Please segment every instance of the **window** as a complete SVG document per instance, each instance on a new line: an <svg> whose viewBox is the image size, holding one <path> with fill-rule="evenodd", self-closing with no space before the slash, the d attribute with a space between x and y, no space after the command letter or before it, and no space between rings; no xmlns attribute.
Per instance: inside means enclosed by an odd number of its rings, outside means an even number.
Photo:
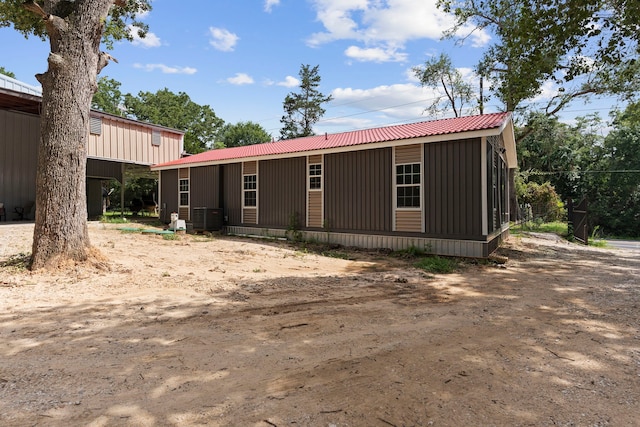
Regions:
<svg viewBox="0 0 640 427"><path fill-rule="evenodd" d="M420 208L421 178L420 165L418 162L413 164L396 165L396 178L397 200L397 208Z"/></svg>
<svg viewBox="0 0 640 427"><path fill-rule="evenodd" d="M309 190L322 190L322 164L309 164Z"/></svg>
<svg viewBox="0 0 640 427"><path fill-rule="evenodd" d="M247 207L257 207L257 175L244 175L243 180L244 206Z"/></svg>
<svg viewBox="0 0 640 427"><path fill-rule="evenodd" d="M189 179L180 179L179 182L179 205L182 206L189 206Z"/></svg>

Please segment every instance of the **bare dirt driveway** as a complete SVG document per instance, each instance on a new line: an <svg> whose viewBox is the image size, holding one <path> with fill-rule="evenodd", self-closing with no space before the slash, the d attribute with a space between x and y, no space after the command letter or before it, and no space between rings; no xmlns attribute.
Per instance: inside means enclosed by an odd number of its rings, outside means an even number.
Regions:
<svg viewBox="0 0 640 427"><path fill-rule="evenodd" d="M30 252L32 224L1 224L0 233L0 425L5 426L487 426L631 426L640 424L640 260L632 251L588 248L539 237L512 238L499 252L510 259L505 265L466 262L454 275L431 275L412 267L415 262L379 253L351 252L352 260L324 257L281 243L225 237L181 236L179 240L164 240L160 235L117 232L116 225L90 224L92 242L108 260L106 264L33 274L20 267L21 253Z"/></svg>

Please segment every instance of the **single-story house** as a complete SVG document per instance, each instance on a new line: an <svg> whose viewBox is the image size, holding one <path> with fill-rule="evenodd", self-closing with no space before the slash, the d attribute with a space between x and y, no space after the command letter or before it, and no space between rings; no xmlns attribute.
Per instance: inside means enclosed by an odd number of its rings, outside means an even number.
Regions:
<svg viewBox="0 0 640 427"><path fill-rule="evenodd" d="M116 179L123 184L127 177L144 176L158 176L149 171L150 165L179 159L183 153L183 142L184 132L108 114L93 110L91 114L90 133L87 145L87 204L89 218L96 217L103 213L103 193L102 184L103 180ZM0 74L0 201L4 206L6 214L10 220L16 208L20 209L35 202L36 183L37 149L40 136L41 89ZM33 219L28 212L24 212L28 219ZM120 202L124 204L122 193Z"/></svg>
<svg viewBox="0 0 640 427"><path fill-rule="evenodd" d="M495 113L324 135L232 148L214 150L152 166L152 170L160 172L160 202L166 223L172 211L187 222L202 216L205 207L224 216L220 222L229 234L283 236L289 231L300 233L306 238L357 247L402 249L414 247L442 255L487 257L509 232L509 169L517 166L513 121L510 113Z"/></svg>

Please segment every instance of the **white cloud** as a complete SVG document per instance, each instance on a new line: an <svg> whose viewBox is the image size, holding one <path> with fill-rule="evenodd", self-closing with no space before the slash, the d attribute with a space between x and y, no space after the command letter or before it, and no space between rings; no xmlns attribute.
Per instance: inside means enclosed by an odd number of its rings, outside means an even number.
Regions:
<svg viewBox="0 0 640 427"><path fill-rule="evenodd" d="M136 46L141 46L145 48L150 48L157 47L161 46L161 42L159 37L155 34L149 31L144 38L141 38L138 33L138 29L132 25L129 25L128 28L129 33L132 38L132 44Z"/></svg>
<svg viewBox="0 0 640 427"><path fill-rule="evenodd" d="M374 62L404 62L407 58L407 54L398 52L394 49L372 48L362 48L355 46L351 46L345 50L345 55L358 61L365 62L369 61Z"/></svg>
<svg viewBox="0 0 640 427"><path fill-rule="evenodd" d="M317 19L325 26L325 31L313 34L308 38L307 43L314 47L337 40L354 40L362 43L365 47L360 50L359 60L367 60L367 54L373 54L377 48L382 52L395 52L394 56L370 55L371 60L398 61L399 52L408 41L423 39L440 40L444 31L454 27L454 17L439 10L436 6L436 0L389 0L385 1L373 0L313 0L312 5L316 9ZM485 46L491 37L484 31L465 28L461 32L468 35L473 46Z"/></svg>
<svg viewBox="0 0 640 427"><path fill-rule="evenodd" d="M211 46L218 50L226 52L233 51L237 42L239 38L236 34L232 33L226 29L214 27L209 27L211 38L209 42Z"/></svg>
<svg viewBox="0 0 640 427"><path fill-rule="evenodd" d="M184 74L191 75L196 73L198 69L191 67L176 67L178 66L171 67L164 64L141 64L137 63L133 64L134 68L141 69L148 72L152 72L158 70L165 74Z"/></svg>
<svg viewBox="0 0 640 427"><path fill-rule="evenodd" d="M264 10L270 13L272 10L274 6L278 6L280 4L280 0L265 0Z"/></svg>
<svg viewBox="0 0 640 427"><path fill-rule="evenodd" d="M295 87L299 85L300 81L296 78L292 76L287 76L284 81L278 82L276 85L290 88L291 87Z"/></svg>
<svg viewBox="0 0 640 427"><path fill-rule="evenodd" d="M233 77L227 78L226 81L234 85L243 85L252 84L254 83L254 79L252 77L245 73L238 73Z"/></svg>
<svg viewBox="0 0 640 427"><path fill-rule="evenodd" d="M368 89L338 88L333 90L331 94L333 98L331 105L335 105L330 116L334 118L349 114L344 108L353 109L385 116L389 120L419 120L433 95L427 92L418 85L411 83L404 84L384 85Z"/></svg>

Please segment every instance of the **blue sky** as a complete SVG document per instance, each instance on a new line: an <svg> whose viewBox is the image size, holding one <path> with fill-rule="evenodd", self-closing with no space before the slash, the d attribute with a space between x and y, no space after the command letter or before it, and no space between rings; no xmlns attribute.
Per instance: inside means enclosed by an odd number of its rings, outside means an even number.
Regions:
<svg viewBox="0 0 640 427"><path fill-rule="evenodd" d="M320 92L335 98L325 106L327 112L315 128L317 133L345 131L433 119L423 113L434 94L420 85L410 70L432 56L445 52L452 57L454 65L468 75L491 40L488 33L475 31L462 46L441 38L442 31L451 27L453 19L439 11L431 0L152 0L153 10L141 19L151 27L147 39L116 43L110 52L120 63L110 63L100 74L121 82L122 93L154 92L165 87L174 92L186 92L196 103L209 105L224 122L252 121L260 124L277 139L279 134L282 103L288 92L298 92L298 74L301 64L318 65L321 78ZM35 38L26 39L12 28L1 28L0 33L0 65L16 74L17 79L38 86L34 75L47 69L48 43ZM567 119L597 111L605 118L610 104L601 100L597 103L573 105L566 114ZM485 111L498 111L502 106L490 101ZM548 85L538 101L552 94L554 88Z"/></svg>

